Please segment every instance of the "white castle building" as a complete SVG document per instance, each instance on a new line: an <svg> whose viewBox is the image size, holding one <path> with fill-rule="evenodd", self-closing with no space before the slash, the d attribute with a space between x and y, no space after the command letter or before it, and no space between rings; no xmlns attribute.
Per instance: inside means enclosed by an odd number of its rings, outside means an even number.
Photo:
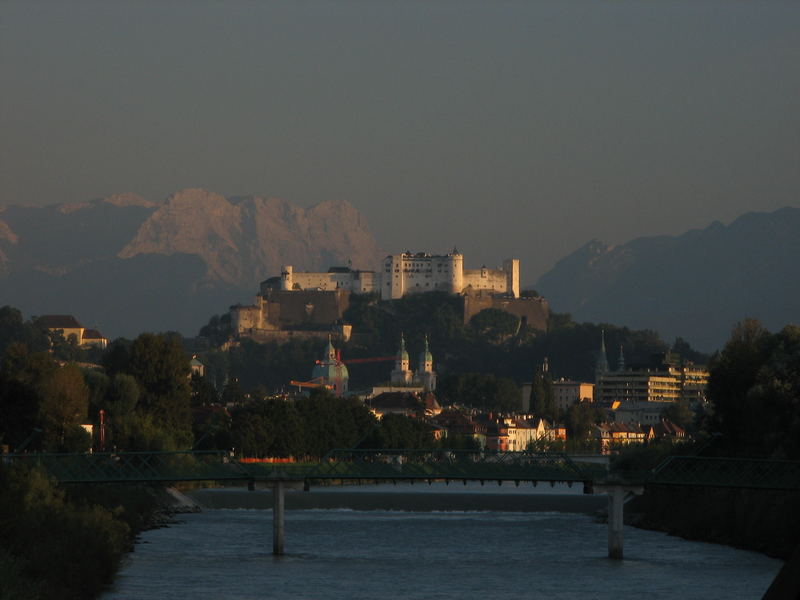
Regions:
<svg viewBox="0 0 800 600"><path fill-rule="evenodd" d="M455 249L447 255L436 255L406 252L387 256L382 263L380 272L352 270L346 267L333 267L326 273L294 272L292 266L283 266L279 280L271 279L262 283L262 294L269 289L290 290L348 291L356 293L379 292L383 300L398 299L408 294L441 291L452 294L465 294L478 293L501 294L516 298L520 297L519 268L519 259L506 259L500 269L489 269L484 266L479 269L463 269L463 255Z"/></svg>

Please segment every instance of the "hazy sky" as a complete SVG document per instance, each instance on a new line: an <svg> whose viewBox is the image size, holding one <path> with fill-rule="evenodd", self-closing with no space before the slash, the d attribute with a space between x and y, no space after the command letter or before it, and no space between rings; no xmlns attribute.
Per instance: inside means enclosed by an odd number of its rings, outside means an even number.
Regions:
<svg viewBox="0 0 800 600"><path fill-rule="evenodd" d="M0 2L0 204L75 202L130 190L157 201L185 187L201 187L226 195L277 196L308 206L327 199L348 200L364 213L383 249L442 252L458 244L468 267L493 266L509 255L523 258L523 283L530 283L557 260L594 237L618 244L643 234L677 233L750 212L800 203L800 2L644 1L333 1L104 1Z"/></svg>

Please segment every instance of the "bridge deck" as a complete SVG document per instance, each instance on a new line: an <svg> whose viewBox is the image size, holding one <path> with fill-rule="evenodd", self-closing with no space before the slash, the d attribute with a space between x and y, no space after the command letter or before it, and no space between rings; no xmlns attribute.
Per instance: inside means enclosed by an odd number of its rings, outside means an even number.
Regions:
<svg viewBox="0 0 800 600"><path fill-rule="evenodd" d="M419 450L334 450L319 462L279 464L238 462L225 452L149 452L70 454L36 454L6 455L3 460L41 466L61 483L113 483L202 481L295 481L350 480L355 481L462 480L533 482L601 482L609 476L603 465L577 464L565 454L520 452L487 453L476 451ZM639 484L684 485L791 490L800 490L800 462L746 459L685 457L675 456L667 459L656 469L636 479Z"/></svg>
<svg viewBox="0 0 800 600"><path fill-rule="evenodd" d="M360 480L469 480L579 482L592 480L604 468L593 465L579 467L565 455L532 453L491 453L434 450L416 451L391 450L371 451L336 450L317 463L242 463L221 452L198 452L59 454L11 455L9 460L39 465L62 483L99 483L257 480L261 481Z"/></svg>

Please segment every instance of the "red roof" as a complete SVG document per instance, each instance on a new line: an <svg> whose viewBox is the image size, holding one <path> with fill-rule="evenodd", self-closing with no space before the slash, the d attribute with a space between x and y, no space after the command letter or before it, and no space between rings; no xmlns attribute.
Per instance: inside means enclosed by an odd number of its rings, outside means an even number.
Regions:
<svg viewBox="0 0 800 600"><path fill-rule="evenodd" d="M82 327L73 315L43 315L37 318L37 322L48 329L65 329L80 328Z"/></svg>
<svg viewBox="0 0 800 600"><path fill-rule="evenodd" d="M83 340L92 339L105 339L105 337L98 331L94 329L85 329L83 333Z"/></svg>

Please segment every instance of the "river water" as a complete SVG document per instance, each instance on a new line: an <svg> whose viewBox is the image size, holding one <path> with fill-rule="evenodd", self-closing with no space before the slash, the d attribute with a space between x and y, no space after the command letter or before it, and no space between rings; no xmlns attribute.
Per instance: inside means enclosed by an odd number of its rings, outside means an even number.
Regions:
<svg viewBox="0 0 800 600"><path fill-rule="evenodd" d="M450 512L358 511L343 509L286 510L286 556L271 556L271 509L213 509L181 516L177 525L145 532L120 573L113 589L105 594L102 600L224 599L352 599L385 598L408 599L492 598L603 599L759 599L781 567L783 562L760 555L723 546L682 540L662 533L625 527L625 561L612 561L607 558L607 528L590 515L576 513L473 511ZM431 491L417 486L421 494Z"/></svg>

